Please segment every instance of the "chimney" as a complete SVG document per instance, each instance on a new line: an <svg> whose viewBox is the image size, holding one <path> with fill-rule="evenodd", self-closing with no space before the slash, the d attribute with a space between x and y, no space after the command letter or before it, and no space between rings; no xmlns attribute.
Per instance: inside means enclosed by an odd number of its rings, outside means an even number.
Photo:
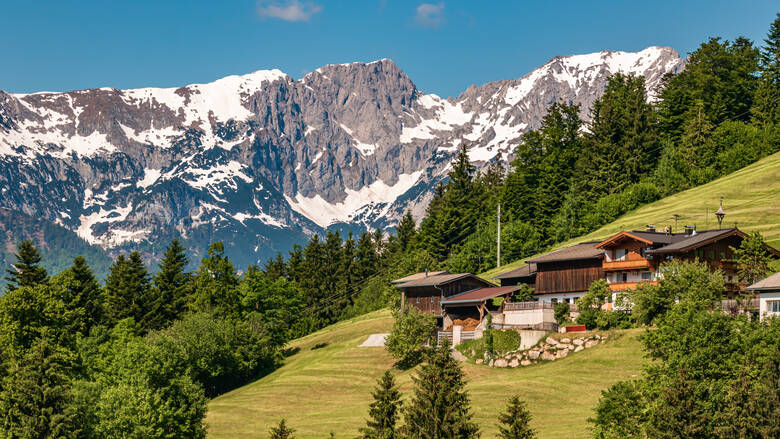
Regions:
<svg viewBox="0 0 780 439"><path fill-rule="evenodd" d="M428 268L426 268L425 273L425 278L429 277L428 276Z"/></svg>
<svg viewBox="0 0 780 439"><path fill-rule="evenodd" d="M656 230L656 226L652 224L648 224L647 226L646 224L646 231L649 232L655 232Z"/></svg>
<svg viewBox="0 0 780 439"><path fill-rule="evenodd" d="M684 226L685 232L685 234L692 236L696 234L696 226L694 225L686 225Z"/></svg>

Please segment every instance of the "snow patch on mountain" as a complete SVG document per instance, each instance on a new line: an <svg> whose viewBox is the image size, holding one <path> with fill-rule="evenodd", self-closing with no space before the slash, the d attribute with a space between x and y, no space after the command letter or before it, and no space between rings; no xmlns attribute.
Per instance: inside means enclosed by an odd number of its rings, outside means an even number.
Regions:
<svg viewBox="0 0 780 439"><path fill-rule="evenodd" d="M417 171L410 174L402 174L398 176L398 181L391 186L380 180L358 190L345 188L346 196L343 201L335 203L328 202L318 194L313 197L306 197L299 193L293 198L285 195L285 198L292 208L322 227L326 227L336 222L348 222L354 217L356 212L368 206L387 205L409 190L420 178L422 171Z"/></svg>

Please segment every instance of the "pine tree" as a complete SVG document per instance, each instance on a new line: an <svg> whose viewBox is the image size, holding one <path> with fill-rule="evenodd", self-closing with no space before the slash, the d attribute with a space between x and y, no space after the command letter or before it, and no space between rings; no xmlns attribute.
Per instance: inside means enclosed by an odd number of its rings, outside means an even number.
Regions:
<svg viewBox="0 0 780 439"><path fill-rule="evenodd" d="M288 427L285 419L281 419L277 427L272 427L270 430L270 439L294 439L294 434L295 430Z"/></svg>
<svg viewBox="0 0 780 439"><path fill-rule="evenodd" d="M281 252L277 252L277 253L274 259L270 259L265 265L264 270L269 279L274 280L278 279L286 275L286 266L282 256Z"/></svg>
<svg viewBox="0 0 780 439"><path fill-rule="evenodd" d="M3 378L0 395L0 430L7 438L77 438L81 428L77 422L70 388L71 354L46 340L42 339L33 345L21 361L10 368L8 375Z"/></svg>
<svg viewBox="0 0 780 439"><path fill-rule="evenodd" d="M55 283L62 287L62 300L67 311L70 332L88 335L91 328L101 323L104 317L103 300L103 292L98 282L83 256L77 256L74 260L72 266L58 275L55 279Z"/></svg>
<svg viewBox="0 0 780 439"><path fill-rule="evenodd" d="M402 252L406 251L414 239L416 234L416 225L410 210L407 210L396 228L396 235L398 251Z"/></svg>
<svg viewBox="0 0 780 439"><path fill-rule="evenodd" d="M222 316L237 316L240 310L240 300L238 292L239 280L232 262L224 253L224 245L220 242L214 242L207 251L207 257L203 258L201 264L195 275L195 286L194 299L189 306L196 311L210 311Z"/></svg>
<svg viewBox="0 0 780 439"><path fill-rule="evenodd" d="M7 282L7 291L11 291L24 286L34 286L48 282L49 278L45 268L38 266L41 261L41 255L31 240L25 240L18 244L15 256L17 262L12 265L13 269L6 269L8 276L4 277Z"/></svg>
<svg viewBox="0 0 780 439"><path fill-rule="evenodd" d="M749 237L743 240L739 248L731 248L734 254L734 258L738 265L738 275L741 283L748 285L752 284L766 277L770 272L770 266L772 259L767 250L767 247L762 235L758 232L753 232Z"/></svg>
<svg viewBox="0 0 780 439"><path fill-rule="evenodd" d="M780 14L779 12L771 25L766 39L764 40L766 45L761 52L761 61L763 70L767 73L768 78L774 85L776 89L780 88Z"/></svg>
<svg viewBox="0 0 780 439"><path fill-rule="evenodd" d="M536 432L530 426L531 415L527 409L525 404L517 394L510 399L507 407L507 411L499 416L500 423L499 428L500 434L497 436L502 439L532 439L536 438Z"/></svg>
<svg viewBox="0 0 780 439"><path fill-rule="evenodd" d="M426 363L422 365L417 375L413 380L415 387L413 396L404 413L405 424L403 430L406 436L422 439L464 439L477 438L479 434L478 426L471 420L470 403L465 387L463 373L446 346L439 346L430 353Z"/></svg>
<svg viewBox="0 0 780 439"><path fill-rule="evenodd" d="M378 381L377 386L372 394L374 401L370 404L369 413L370 418L366 422L366 427L361 429L362 439L394 439L399 437L396 428L396 424L398 419L401 403L401 394L395 386L395 381L390 371L386 371Z"/></svg>
<svg viewBox="0 0 780 439"><path fill-rule="evenodd" d="M150 297L148 301L148 311L144 317L143 326L153 329L161 329L166 327L181 316L185 308L190 286L191 275L184 270L189 262L186 256L184 248L178 240L173 239L167 249L159 265L159 269L153 280L154 288L149 288Z"/></svg>
<svg viewBox="0 0 780 439"><path fill-rule="evenodd" d="M139 253L134 251L127 258L121 254L110 268L105 287L106 292L104 305L107 318L114 323L125 318L131 317L140 323L148 311L145 301L148 297L148 291L151 285L151 281L144 263Z"/></svg>

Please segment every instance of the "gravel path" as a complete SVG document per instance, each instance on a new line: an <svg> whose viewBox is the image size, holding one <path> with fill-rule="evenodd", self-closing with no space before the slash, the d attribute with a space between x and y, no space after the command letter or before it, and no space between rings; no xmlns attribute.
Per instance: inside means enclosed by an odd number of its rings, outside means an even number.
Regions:
<svg viewBox="0 0 780 439"><path fill-rule="evenodd" d="M378 334L372 334L358 347L384 347L386 337L390 334L384 333Z"/></svg>

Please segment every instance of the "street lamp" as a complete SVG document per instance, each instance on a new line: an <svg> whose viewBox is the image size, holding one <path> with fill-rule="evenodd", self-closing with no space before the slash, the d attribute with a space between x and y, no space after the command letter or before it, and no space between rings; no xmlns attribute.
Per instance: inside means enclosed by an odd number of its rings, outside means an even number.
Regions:
<svg viewBox="0 0 780 439"><path fill-rule="evenodd" d="M715 214L717 218L719 226L719 230L722 226L722 221L726 214L723 208L722 203L723 197L721 197L720 200L720 206L716 213Z"/></svg>

